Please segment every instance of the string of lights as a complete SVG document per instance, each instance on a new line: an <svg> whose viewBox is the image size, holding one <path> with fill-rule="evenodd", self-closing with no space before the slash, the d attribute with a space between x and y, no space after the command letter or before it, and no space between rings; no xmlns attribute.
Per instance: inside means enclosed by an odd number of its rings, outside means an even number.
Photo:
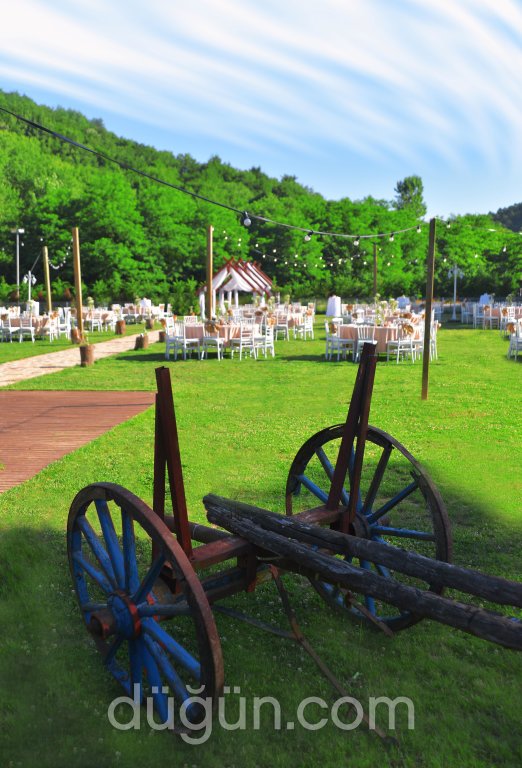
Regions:
<svg viewBox="0 0 522 768"><path fill-rule="evenodd" d="M0 105L0 112L7 114L19 121L51 136L60 141L68 144L97 157L124 170L129 171L147 179L212 205L220 207L240 215L243 226L250 227L253 219L262 223L305 233L304 241L309 242L313 235L334 238L353 239L354 245L358 245L360 240L374 238L388 238L393 242L395 235L415 230L419 233L422 231L419 223L406 228L389 232L383 232L364 234L353 234L315 230L311 228L278 221L258 214L250 213L244 210L210 198L164 180L90 147L63 135L48 127L20 115Z"/></svg>

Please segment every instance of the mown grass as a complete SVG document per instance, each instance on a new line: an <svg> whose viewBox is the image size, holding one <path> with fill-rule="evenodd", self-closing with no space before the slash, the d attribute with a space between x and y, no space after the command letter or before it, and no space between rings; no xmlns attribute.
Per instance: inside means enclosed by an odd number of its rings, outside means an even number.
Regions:
<svg viewBox="0 0 522 768"><path fill-rule="evenodd" d="M349 691L366 705L370 696L408 696L415 704L415 730L408 730L404 710L398 717L399 747L386 747L363 727L345 733L331 724L314 732L301 729L274 731L266 717L260 730L227 731L217 725L209 741L197 747L143 725L140 731L117 732L107 721L107 706L121 692L105 672L80 620L68 573L64 533L69 504L77 491L88 483L107 480L120 483L151 503L154 414L152 408L42 471L34 478L0 497L1 640L0 753L6 765L39 766L276 766L405 766L419 768L503 766L513 768L522 764L520 726L522 657L427 620L391 639L331 613L303 580L289 580L294 606L307 636ZM522 522L520 364L505 360L506 343L497 332L443 329L439 337L439 360L431 365L429 400L420 400L421 365L378 364L370 421L398 438L427 467L443 495L453 524L456 563L521 580ZM205 521L201 497L210 491L282 511L286 474L298 447L316 430L344 419L357 367L349 363L324 363L322 342L279 342L276 360L170 362L190 518ZM332 703L337 696L299 647L218 615L228 686L240 686L250 711L253 696L278 696L285 720L295 720L296 707L307 696L319 696ZM155 389L154 368L165 363L160 344L140 352L129 352L97 362L92 369L72 369L16 385L25 389ZM267 584L253 594L236 596L228 603L284 625L274 588ZM226 717L233 722L238 696L228 697ZM310 707L309 718L319 720L324 712ZM20 436L21 449L31 440L29 434Z"/></svg>
<svg viewBox="0 0 522 768"><path fill-rule="evenodd" d="M36 338L34 343L25 338L21 343L16 336L12 342L0 342L0 364L11 361L18 360L49 353L66 350L72 347L71 341L67 338L62 336L50 342L48 339ZM110 340L116 338L116 334L109 331L89 331L87 337L90 343L96 343ZM133 324L126 326L125 336L143 332L144 324Z"/></svg>

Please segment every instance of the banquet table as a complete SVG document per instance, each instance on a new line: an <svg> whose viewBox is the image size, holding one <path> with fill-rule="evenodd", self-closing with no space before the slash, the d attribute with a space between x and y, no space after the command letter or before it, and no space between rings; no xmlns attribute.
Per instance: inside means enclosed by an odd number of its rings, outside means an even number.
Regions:
<svg viewBox="0 0 522 768"><path fill-rule="evenodd" d="M374 338L377 343L376 348L377 354L386 354L386 346L389 341L396 340L398 335L398 326L374 326ZM341 338L354 339L356 342L358 338L358 330L359 326L355 324L344 324L339 326L339 334ZM417 327L414 334L414 339L420 338L421 328Z"/></svg>
<svg viewBox="0 0 522 768"><path fill-rule="evenodd" d="M241 325L236 323L229 323L217 326L216 331L217 329L219 337L224 339L225 345L228 345L232 338L239 338ZM197 324L185 324L185 334L187 339L202 339L205 334L204 324L199 323ZM255 325L255 333L259 332L260 325Z"/></svg>
<svg viewBox="0 0 522 768"><path fill-rule="evenodd" d="M26 317L16 316L11 318L11 329L19 329L23 325L24 327L28 327L30 322L32 326L36 335L38 335L49 318L46 316L36 316Z"/></svg>

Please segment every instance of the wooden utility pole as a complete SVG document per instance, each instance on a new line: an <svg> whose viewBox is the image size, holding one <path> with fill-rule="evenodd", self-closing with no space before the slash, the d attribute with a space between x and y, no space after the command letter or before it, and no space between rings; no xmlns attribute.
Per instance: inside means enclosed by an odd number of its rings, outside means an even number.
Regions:
<svg viewBox="0 0 522 768"><path fill-rule="evenodd" d="M213 290L212 286L213 270L213 235L214 227L210 224L207 228L207 249L206 272L206 278L207 288L205 305L206 309L206 319L211 320L213 316Z"/></svg>
<svg viewBox="0 0 522 768"><path fill-rule="evenodd" d="M425 311L424 345L423 352L422 387L421 399L426 400L428 397L428 386L430 357L431 335L431 326L433 297L434 277L435 255L436 221L433 217L429 225L429 244L427 262L426 300Z"/></svg>
<svg viewBox="0 0 522 768"><path fill-rule="evenodd" d="M73 247L73 260L75 287L76 299L77 327L79 333L80 341L84 340L82 301L81 273L80 260L80 255L79 232L78 227L73 227L72 231Z"/></svg>
<svg viewBox="0 0 522 768"><path fill-rule="evenodd" d="M375 296L377 293L377 252L378 248L377 247L377 243L373 243L373 295Z"/></svg>
<svg viewBox="0 0 522 768"><path fill-rule="evenodd" d="M49 267L48 250L47 246L43 246L42 253L43 251L43 256L44 276L46 289L47 303L47 311L50 316L52 309L52 300L51 291L50 276Z"/></svg>

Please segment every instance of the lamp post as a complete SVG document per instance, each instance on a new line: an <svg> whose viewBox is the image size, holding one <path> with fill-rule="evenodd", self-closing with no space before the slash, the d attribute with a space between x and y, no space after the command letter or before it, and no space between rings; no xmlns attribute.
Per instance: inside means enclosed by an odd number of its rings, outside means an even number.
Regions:
<svg viewBox="0 0 522 768"><path fill-rule="evenodd" d="M464 272L455 264L448 272L448 276L449 278L453 277L454 281L453 311L452 316L452 321L456 321L456 309L457 287L457 279L464 277Z"/></svg>
<svg viewBox="0 0 522 768"><path fill-rule="evenodd" d="M20 254L20 235L23 235L25 233L25 229L21 228L11 229L11 232L16 235L16 289L19 302L20 278L19 258Z"/></svg>

